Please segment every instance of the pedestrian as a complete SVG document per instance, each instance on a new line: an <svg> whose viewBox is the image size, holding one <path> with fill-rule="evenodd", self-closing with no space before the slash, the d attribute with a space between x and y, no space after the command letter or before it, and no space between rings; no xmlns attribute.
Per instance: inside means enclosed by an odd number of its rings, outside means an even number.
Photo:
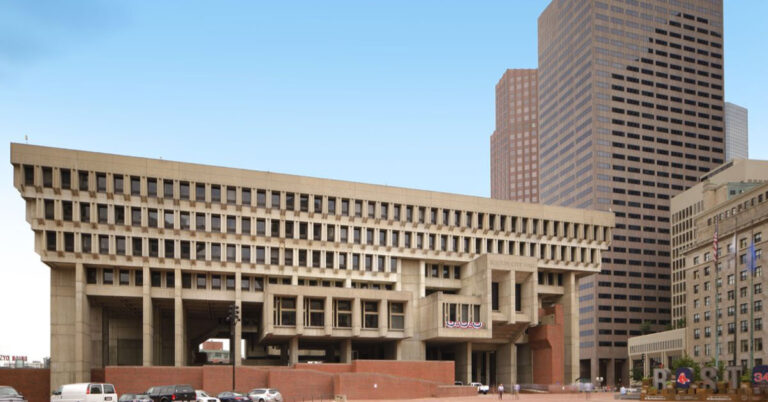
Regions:
<svg viewBox="0 0 768 402"><path fill-rule="evenodd" d="M514 396L516 400L519 399L520 385L519 383L515 383L513 387L514 395Z"/></svg>
<svg viewBox="0 0 768 402"><path fill-rule="evenodd" d="M585 385L585 394L586 400L590 400L591 398L592 387L592 383L591 382L587 382Z"/></svg>
<svg viewBox="0 0 768 402"><path fill-rule="evenodd" d="M500 383L498 387L498 392L499 400L503 399L504 387L503 383Z"/></svg>

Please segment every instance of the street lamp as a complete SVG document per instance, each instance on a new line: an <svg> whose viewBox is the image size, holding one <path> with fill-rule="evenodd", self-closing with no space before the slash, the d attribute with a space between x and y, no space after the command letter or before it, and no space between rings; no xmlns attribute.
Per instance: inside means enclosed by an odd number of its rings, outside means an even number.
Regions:
<svg viewBox="0 0 768 402"><path fill-rule="evenodd" d="M235 328L236 324L240 321L240 307L236 304L231 304L228 309L228 314L226 319L230 324L230 337L231 341L230 354L230 359L232 366L232 390L234 393L235 389L236 368L235 363L235 350L237 349L235 344L236 340L234 334L235 336Z"/></svg>

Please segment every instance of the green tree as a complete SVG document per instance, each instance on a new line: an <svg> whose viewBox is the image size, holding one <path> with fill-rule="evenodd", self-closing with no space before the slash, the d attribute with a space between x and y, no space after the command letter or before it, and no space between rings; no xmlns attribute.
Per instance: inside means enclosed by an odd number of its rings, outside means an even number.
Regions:
<svg viewBox="0 0 768 402"><path fill-rule="evenodd" d="M633 380L637 382L642 381L643 377L643 368L641 367L633 367L632 370L631 375Z"/></svg>
<svg viewBox="0 0 768 402"><path fill-rule="evenodd" d="M691 368L694 373L694 381L700 381L701 379L700 373L701 369L700 364L692 359L689 355L685 354L679 358L672 361L670 365L670 370L674 373L679 368L684 367Z"/></svg>
<svg viewBox="0 0 768 402"><path fill-rule="evenodd" d="M645 335L651 333L651 322L647 320L644 320L640 325L640 330L643 335Z"/></svg>

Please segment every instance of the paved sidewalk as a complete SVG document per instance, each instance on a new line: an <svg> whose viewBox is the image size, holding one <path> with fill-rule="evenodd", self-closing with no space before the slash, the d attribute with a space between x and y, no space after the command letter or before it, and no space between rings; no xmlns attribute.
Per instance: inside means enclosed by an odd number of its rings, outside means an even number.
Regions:
<svg viewBox="0 0 768 402"><path fill-rule="evenodd" d="M615 393L610 392L598 392L590 394L590 399L586 399L584 394L520 394L519 401L533 401L537 402L552 401L591 401L600 402L615 401L614 397ZM392 400L375 400L378 402L432 402L444 401L467 402L487 402L498 401L498 395L492 395L481 395L469 397L439 398L409 399L411 400L398 399ZM514 395L504 394L503 401L515 401Z"/></svg>

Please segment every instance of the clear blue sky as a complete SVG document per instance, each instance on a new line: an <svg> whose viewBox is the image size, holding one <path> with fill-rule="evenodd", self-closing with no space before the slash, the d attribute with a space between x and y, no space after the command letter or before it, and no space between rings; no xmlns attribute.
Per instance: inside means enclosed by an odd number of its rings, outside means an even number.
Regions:
<svg viewBox="0 0 768 402"><path fill-rule="evenodd" d="M483 2L427 1L326 1L294 2L104 1L5 0L0 7L0 131L6 147L12 141L55 146L444 191L489 196L489 138L494 126L494 85L506 68L537 66L536 19L548 2L528 0ZM0 322L23 322L28 315L8 305L27 305L30 313L44 316L33 323L35 333L0 334L0 354L25 354L38 358L48 354L48 273L32 250L32 234L24 218L23 202L11 186L10 165L6 164L0 211L3 224L0 251L8 262L0 267ZM763 40L768 37L768 2L726 0L725 49L726 100L750 109L750 156L768 160L768 85L766 81L768 58Z"/></svg>

